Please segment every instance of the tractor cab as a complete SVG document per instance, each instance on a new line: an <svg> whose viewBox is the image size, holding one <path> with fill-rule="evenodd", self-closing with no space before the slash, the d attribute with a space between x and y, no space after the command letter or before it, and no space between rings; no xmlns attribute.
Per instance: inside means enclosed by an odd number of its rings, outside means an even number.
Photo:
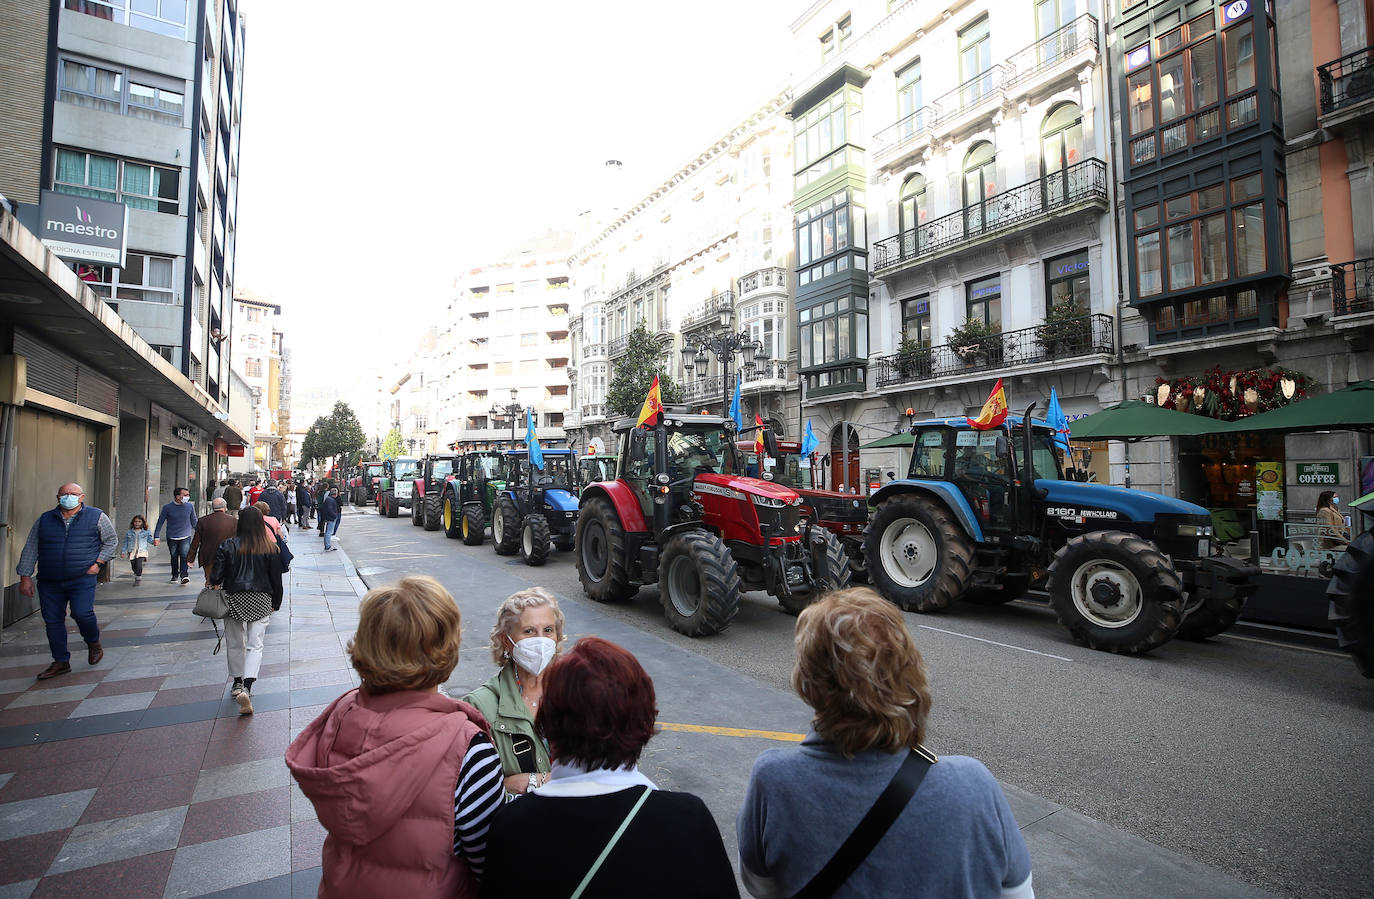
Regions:
<svg viewBox="0 0 1374 899"><path fill-rule="evenodd" d="M612 454L596 453L589 453L578 458L577 462L578 476L578 483L583 486L596 482L612 480L616 477L618 462L618 457Z"/></svg>
<svg viewBox="0 0 1374 899"><path fill-rule="evenodd" d="M742 471L740 459L724 429L723 421L719 416L682 414L673 416L664 426L661 441L656 430L629 428L621 432L622 462L621 477L632 489L646 521L655 521L655 507L663 508L663 517L666 523L678 522L691 504L698 477L704 475L734 475Z"/></svg>
<svg viewBox="0 0 1374 899"><path fill-rule="evenodd" d="M563 550L572 549L578 512L575 456L567 449L543 449L543 468L536 468L531 464L527 449L512 449L505 453L506 479L504 488L495 493L490 514L494 549L503 556L519 551L527 565L543 565L551 547Z"/></svg>

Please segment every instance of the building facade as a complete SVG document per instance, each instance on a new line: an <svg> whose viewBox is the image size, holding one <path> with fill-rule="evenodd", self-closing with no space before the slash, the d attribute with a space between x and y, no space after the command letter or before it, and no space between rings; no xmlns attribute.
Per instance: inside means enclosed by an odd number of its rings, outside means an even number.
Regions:
<svg viewBox="0 0 1374 899"><path fill-rule="evenodd" d="M234 293L232 314L233 332L231 352L235 370L244 380L252 394L255 437L250 466L265 471L290 467L293 458L288 437L291 430L291 388L290 357L280 325L281 306L246 290L240 289Z"/></svg>

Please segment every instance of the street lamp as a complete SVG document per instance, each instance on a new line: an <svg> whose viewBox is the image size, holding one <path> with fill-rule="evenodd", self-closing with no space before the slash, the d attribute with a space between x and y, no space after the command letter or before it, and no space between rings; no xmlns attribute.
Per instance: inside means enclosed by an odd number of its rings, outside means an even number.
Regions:
<svg viewBox="0 0 1374 899"><path fill-rule="evenodd" d="M510 418L512 436L510 441L514 444L516 437L516 416L525 410L518 401L518 392L516 388L510 388L511 402L503 406L494 403L489 411L493 418L504 416Z"/></svg>
<svg viewBox="0 0 1374 899"><path fill-rule="evenodd" d="M737 354L741 357L740 370L747 376L752 376L756 370L767 366L769 359L761 342L751 339L747 331L736 333L729 331L733 312L728 308L722 308L719 314L721 329L716 332L685 339L680 351L685 374L688 378L695 372L698 379L704 378L709 360L708 352L720 362L722 369L723 415L728 416L731 402L731 385L729 381L730 363Z"/></svg>

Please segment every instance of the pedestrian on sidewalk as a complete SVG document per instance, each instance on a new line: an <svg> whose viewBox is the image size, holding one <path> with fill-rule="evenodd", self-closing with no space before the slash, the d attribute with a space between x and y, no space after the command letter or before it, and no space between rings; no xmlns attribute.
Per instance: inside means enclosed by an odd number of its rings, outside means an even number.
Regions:
<svg viewBox="0 0 1374 899"><path fill-rule="evenodd" d="M542 587L533 587L515 593L502 602L490 633L490 649L493 662L499 666L498 672L484 684L465 697L493 726L493 738L501 760L507 798L520 796L548 782L551 768L547 743L535 727L534 717L544 693L542 677L549 664L557 657L564 641L564 616L555 597Z"/></svg>
<svg viewBox="0 0 1374 899"><path fill-rule="evenodd" d="M223 497L225 490L229 483L228 479L220 479L210 495L210 500L218 499Z"/></svg>
<svg viewBox="0 0 1374 899"><path fill-rule="evenodd" d="M169 583L175 583L179 580L182 585L189 583L188 560L189 546L197 520L189 490L180 486L174 490L173 501L163 505L153 534L155 547L160 543L158 535L166 524L169 555L171 562L171 577Z"/></svg>
<svg viewBox="0 0 1374 899"><path fill-rule="evenodd" d="M295 487L292 481L288 480L282 485L282 492L286 500L287 507L286 516L283 520L288 526L292 523L297 521L297 495Z"/></svg>
<svg viewBox="0 0 1374 899"><path fill-rule="evenodd" d="M254 505L259 499L263 489L260 479L253 479L247 491L247 505Z"/></svg>
<svg viewBox="0 0 1374 899"><path fill-rule="evenodd" d="M265 526L267 527L271 536L277 540L281 540L285 539L283 523L274 516L271 513L267 503L260 500L252 506L262 514Z"/></svg>
<svg viewBox="0 0 1374 899"><path fill-rule="evenodd" d="M766 751L756 761L737 821L741 879L753 896L829 895L842 885L845 895L935 897L1033 897L1029 852L999 784L979 761L965 756L934 757L923 745L932 697L923 660L899 611L868 587L834 592L802 611L796 625L793 687L815 712L811 731L798 747ZM875 821L869 810L895 803L900 812L854 849L839 850L864 823Z"/></svg>
<svg viewBox="0 0 1374 899"><path fill-rule="evenodd" d="M38 573L36 586L53 663L36 677L42 681L71 671L65 617L68 609L88 647L88 665L96 665L103 657L99 629L94 609L96 578L101 566L115 556L119 542L114 526L102 510L84 505L84 489L75 482L61 485L57 493L57 507L42 514L30 530L17 567L22 595L33 598L35 591L35 568Z"/></svg>
<svg viewBox="0 0 1374 899"><path fill-rule="evenodd" d="M140 585L144 566L153 543L152 532L147 528L146 519L141 515L135 515L131 520L125 536L124 543L121 555L129 559L134 577L135 587Z"/></svg>
<svg viewBox="0 0 1374 899"><path fill-rule="evenodd" d="M332 546L332 540L336 534L341 520L341 509L338 497L338 488L331 488L322 502L320 512L320 520L323 531L324 546L326 551L335 551L336 547Z"/></svg>
<svg viewBox="0 0 1374 899"><path fill-rule="evenodd" d="M360 604L357 632L347 647L351 662L361 679L361 687L341 695L294 740L286 752L285 762L328 833L322 849L321 897L403 896L410 897L476 897L483 872L487 829L502 802L500 765L488 723L474 707L437 692L458 663L461 640L461 614L452 596L433 578L420 576L369 591Z"/></svg>
<svg viewBox="0 0 1374 899"><path fill-rule="evenodd" d="M552 781L505 807L493 822L488 836L486 881L492 895L533 896L569 896L584 885L588 895L616 896L652 894L657 897L738 897L736 881L718 828L703 800L689 793L659 790L636 766L644 747L655 732L656 698L652 680L631 652L598 637L584 637L545 671L543 696L536 715L536 726L548 739L553 758Z"/></svg>
<svg viewBox="0 0 1374 899"><path fill-rule="evenodd" d="M194 532L189 550L191 564L198 564L202 569L207 587L211 579L214 560L219 546L226 540L234 536L237 531L237 519L228 513L225 501L222 497L211 501L212 510L210 514L199 519Z"/></svg>
<svg viewBox="0 0 1374 899"><path fill-rule="evenodd" d="M237 479L231 479L225 489L223 496L226 503L226 511L232 516L236 517L242 506L244 497L242 488Z"/></svg>
<svg viewBox="0 0 1374 899"><path fill-rule="evenodd" d="M224 541L216 551L210 585L224 589L224 598L230 614L224 619L226 654L229 675L233 680L231 695L239 705L241 715L252 715L251 690L261 667L264 641L271 613L280 609L282 603L284 562L276 540L269 534L258 509L250 507L239 514L236 536Z"/></svg>
<svg viewBox="0 0 1374 899"><path fill-rule="evenodd" d="M314 500L307 486L303 484L296 487L296 499L297 521L298 525L303 528L307 527L309 521L313 516Z"/></svg>
<svg viewBox="0 0 1374 899"><path fill-rule="evenodd" d="M287 521L288 504L285 497L274 481L269 481L259 497L258 501L264 502L268 505L271 515L280 522Z"/></svg>

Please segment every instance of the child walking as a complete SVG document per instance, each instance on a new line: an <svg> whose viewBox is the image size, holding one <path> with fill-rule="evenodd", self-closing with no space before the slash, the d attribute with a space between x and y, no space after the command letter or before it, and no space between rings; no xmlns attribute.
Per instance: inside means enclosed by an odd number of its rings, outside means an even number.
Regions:
<svg viewBox="0 0 1374 899"><path fill-rule="evenodd" d="M153 539L143 516L135 515L131 520L125 536L123 549L121 555L130 560L135 586L140 586L144 563L148 556Z"/></svg>

